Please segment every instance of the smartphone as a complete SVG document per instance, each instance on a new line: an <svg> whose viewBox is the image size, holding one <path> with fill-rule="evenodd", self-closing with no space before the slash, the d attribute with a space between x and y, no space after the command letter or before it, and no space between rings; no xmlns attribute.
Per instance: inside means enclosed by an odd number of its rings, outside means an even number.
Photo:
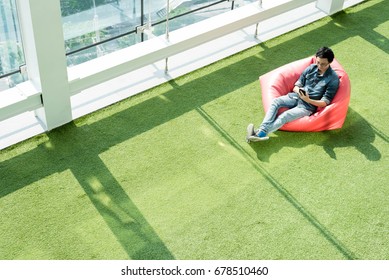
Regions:
<svg viewBox="0 0 389 280"><path fill-rule="evenodd" d="M300 92L301 94L306 95L306 91L304 89L300 88L299 90L299 94Z"/></svg>

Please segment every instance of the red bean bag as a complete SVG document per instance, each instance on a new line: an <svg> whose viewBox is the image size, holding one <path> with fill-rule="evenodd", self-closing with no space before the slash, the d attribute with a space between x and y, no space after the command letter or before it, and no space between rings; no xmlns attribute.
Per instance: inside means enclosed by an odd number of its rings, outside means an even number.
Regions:
<svg viewBox="0 0 389 280"><path fill-rule="evenodd" d="M351 91L351 87L349 77L340 64L335 59L330 65L340 78L340 82L338 90L334 98L330 104L323 108L318 108L317 112L309 116L304 117L288 123L281 127L280 130L289 131L320 131L337 129L341 128L345 120L349 103ZM262 90L262 101L265 112L269 109L272 99L284 95L292 91L295 83L305 68L316 61L315 57L310 57L292 62L269 72L259 77L260 83ZM281 108L279 112L280 113L288 109Z"/></svg>

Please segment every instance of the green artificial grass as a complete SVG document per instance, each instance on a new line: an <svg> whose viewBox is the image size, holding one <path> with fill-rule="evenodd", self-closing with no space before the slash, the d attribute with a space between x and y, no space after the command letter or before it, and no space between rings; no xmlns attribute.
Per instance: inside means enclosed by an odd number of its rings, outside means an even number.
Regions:
<svg viewBox="0 0 389 280"><path fill-rule="evenodd" d="M69 124L1 151L0 160L0 259L302 259L389 259L389 207L388 152L389 118L387 100L389 66L389 6L388 1L372 0L274 39L77 120ZM269 141L247 144L244 139L247 123L254 122L257 126L264 116L258 76L286 63L311 55L323 44L332 47L338 60L349 74L352 85L352 95L346 122L341 130L312 133L275 132Z"/></svg>

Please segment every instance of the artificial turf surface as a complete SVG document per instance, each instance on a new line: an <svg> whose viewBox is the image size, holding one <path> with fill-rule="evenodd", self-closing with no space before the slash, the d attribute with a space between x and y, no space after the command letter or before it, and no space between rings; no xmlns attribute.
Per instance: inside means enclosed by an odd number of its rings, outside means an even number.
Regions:
<svg viewBox="0 0 389 280"><path fill-rule="evenodd" d="M64 126L0 151L0 259L288 259L389 259L389 180L388 176L389 128L388 100L389 78L389 1L371 0L259 45L77 120ZM247 144L244 139L247 123L254 122L257 126L264 116L258 76L286 63L311 55L322 45L330 46L350 77L352 88L350 106L344 127L340 130L312 133L275 132L267 142Z"/></svg>

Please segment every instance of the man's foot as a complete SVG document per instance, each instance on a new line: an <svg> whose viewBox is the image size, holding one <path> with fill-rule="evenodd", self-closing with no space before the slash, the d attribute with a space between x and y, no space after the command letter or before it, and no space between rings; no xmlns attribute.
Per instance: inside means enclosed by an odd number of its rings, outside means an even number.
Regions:
<svg viewBox="0 0 389 280"><path fill-rule="evenodd" d="M267 137L267 134L263 131L258 131L260 132L256 132L256 135L260 138L268 138L266 140L270 137Z"/></svg>
<svg viewBox="0 0 389 280"><path fill-rule="evenodd" d="M255 135L249 136L247 137L247 141L249 144L252 140L252 142L264 141L269 139L269 138L265 132L263 131L258 131L260 132L253 134Z"/></svg>

